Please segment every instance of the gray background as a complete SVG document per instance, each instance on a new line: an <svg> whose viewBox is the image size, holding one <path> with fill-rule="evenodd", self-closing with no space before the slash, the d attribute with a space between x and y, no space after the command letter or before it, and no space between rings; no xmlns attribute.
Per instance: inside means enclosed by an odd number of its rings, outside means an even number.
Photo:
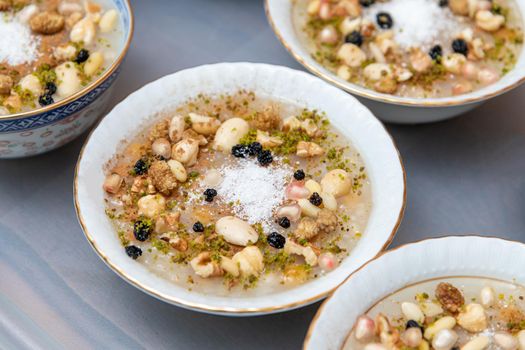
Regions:
<svg viewBox="0 0 525 350"><path fill-rule="evenodd" d="M0 162L0 348L49 348L62 346L66 348L243 349L300 348L308 325L320 304L290 312L271 316L238 319L206 315L184 310L161 302L130 286L106 267L89 246L77 222L72 200L72 184L75 161L84 140L84 136L57 151L34 158ZM472 233L524 240L525 226L525 155L524 86L490 101L480 108L456 119L434 124L418 126L387 126L397 143L405 163L408 179L408 203L405 217L392 246L431 236ZM145 83L181 69L207 63L226 61L266 62L301 69L275 38L265 19L262 0L189 0L133 1L136 17L135 37L117 85L114 104Z"/></svg>

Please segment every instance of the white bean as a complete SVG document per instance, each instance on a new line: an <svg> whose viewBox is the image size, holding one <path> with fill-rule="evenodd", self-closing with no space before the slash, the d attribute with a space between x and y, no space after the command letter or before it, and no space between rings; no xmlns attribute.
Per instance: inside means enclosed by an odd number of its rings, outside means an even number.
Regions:
<svg viewBox="0 0 525 350"><path fill-rule="evenodd" d="M245 246L251 243L256 243L258 239L258 235L254 228L244 221L235 217L231 216L226 216L221 218L216 222L215 227L216 232L224 237L225 240L229 243L241 246Z"/></svg>
<svg viewBox="0 0 525 350"><path fill-rule="evenodd" d="M350 79L351 75L351 71L349 67L345 65L341 65L337 70L336 74L337 74L338 77L344 80L346 80Z"/></svg>
<svg viewBox="0 0 525 350"><path fill-rule="evenodd" d="M358 46L351 43L344 43L340 48L337 53L337 57L343 60L344 63L350 67L356 68L360 66L367 58L365 52L358 47Z"/></svg>
<svg viewBox="0 0 525 350"><path fill-rule="evenodd" d="M83 12L83 10L82 6L78 3L63 1L62 0L58 6L58 12L66 16L76 12Z"/></svg>
<svg viewBox="0 0 525 350"><path fill-rule="evenodd" d="M337 31L334 26L330 25L326 25L319 33L319 41L324 44L329 44L329 45L337 43L338 39L339 39Z"/></svg>
<svg viewBox="0 0 525 350"><path fill-rule="evenodd" d="M28 74L20 80L19 84L22 89L30 91L33 95L37 96L41 94L43 90L39 80L36 76L32 74Z"/></svg>
<svg viewBox="0 0 525 350"><path fill-rule="evenodd" d="M520 330L522 331L518 332L517 337L519 345L520 350L525 350L525 330Z"/></svg>
<svg viewBox="0 0 525 350"><path fill-rule="evenodd" d="M191 126L194 131L200 134L205 135L210 135L216 132L220 125L221 125L220 121L216 118L201 115L194 113L189 113L189 118L191 122Z"/></svg>
<svg viewBox="0 0 525 350"><path fill-rule="evenodd" d="M103 188L106 192L114 194L118 192L123 181L122 177L120 175L116 174L112 174L108 176L107 176L104 182L103 187Z"/></svg>
<svg viewBox="0 0 525 350"><path fill-rule="evenodd" d="M392 71L389 65L385 63L374 63L367 65L362 73L366 76L365 77L373 81L377 81L385 77L391 77L392 75Z"/></svg>
<svg viewBox="0 0 525 350"><path fill-rule="evenodd" d="M172 158L188 166L191 166L196 163L198 155L199 150L199 146L198 141L191 139L184 139L173 145L171 154Z"/></svg>
<svg viewBox="0 0 525 350"><path fill-rule="evenodd" d="M345 36L354 31L359 31L360 27L361 27L362 21L361 17L360 17L353 19L350 17L346 17L341 23L339 27L340 30L343 36L344 35Z"/></svg>
<svg viewBox="0 0 525 350"><path fill-rule="evenodd" d="M454 346L458 339L458 335L453 330L449 329L443 329L437 332L432 341L432 345L435 350L450 350Z"/></svg>
<svg viewBox="0 0 525 350"><path fill-rule="evenodd" d="M321 3L321 0L313 0L311 1L310 1L307 7L307 13L310 15L316 15L319 11Z"/></svg>
<svg viewBox="0 0 525 350"><path fill-rule="evenodd" d="M87 76L91 76L97 73L99 70L103 65L104 61L104 57L102 53L100 52L94 52L90 54L90 55L84 66L84 72Z"/></svg>
<svg viewBox="0 0 525 350"><path fill-rule="evenodd" d="M491 307L495 302L496 301L495 292L493 288L489 286L484 286L480 292L480 301L482 305L486 308Z"/></svg>
<svg viewBox="0 0 525 350"><path fill-rule="evenodd" d="M183 135L185 127L185 122L184 118L180 115L176 115L171 118L168 134L172 142L176 142L180 141Z"/></svg>
<svg viewBox="0 0 525 350"><path fill-rule="evenodd" d="M187 172L183 164L176 160L170 159L167 163L176 179L180 182L185 182L187 179Z"/></svg>
<svg viewBox="0 0 525 350"><path fill-rule="evenodd" d="M213 148L221 152L229 153L234 145L238 143L240 139L248 133L250 128L248 123L244 119L235 117L227 120L218 128L216 132L214 141Z"/></svg>
<svg viewBox="0 0 525 350"><path fill-rule="evenodd" d="M484 335L480 335L471 339L471 340L461 347L461 350L482 350L486 348L490 343L490 339L486 336Z"/></svg>
<svg viewBox="0 0 525 350"><path fill-rule="evenodd" d="M20 22L24 24L30 23L29 22L29 20L38 12L38 8L35 4L31 4L31 5L26 6L21 10L17 13L17 17Z"/></svg>
<svg viewBox="0 0 525 350"><path fill-rule="evenodd" d="M402 302L401 307L403 314L407 320L413 320L418 322L419 323L423 323L425 317L419 306L413 303L409 302Z"/></svg>
<svg viewBox="0 0 525 350"><path fill-rule="evenodd" d="M117 22L118 17L118 13L115 9L111 9L107 11L102 16L99 22L99 27L102 33L107 33L112 31L115 27Z"/></svg>
<svg viewBox="0 0 525 350"><path fill-rule="evenodd" d="M499 346L502 350L517 350L519 345L518 340L517 338L506 332L498 332L494 334L494 340L495 344Z"/></svg>
<svg viewBox="0 0 525 350"><path fill-rule="evenodd" d="M315 218L317 216L321 209L311 203L310 203L308 199L306 199L302 198L298 200L298 204L301 208L301 212L307 216Z"/></svg>
<svg viewBox="0 0 525 350"><path fill-rule="evenodd" d="M385 346L379 343L369 343L371 344L367 344L364 348L364 350L389 350Z"/></svg>
<svg viewBox="0 0 525 350"><path fill-rule="evenodd" d="M310 179L305 182L305 187L310 191L310 195L311 194L315 192L320 193L321 191L321 186L319 183L312 179Z"/></svg>
<svg viewBox="0 0 525 350"><path fill-rule="evenodd" d="M349 174L345 170L339 169L334 169L329 172L325 175L321 181L322 192L326 193L331 194L337 198L345 195L349 193L352 186L352 182Z"/></svg>
<svg viewBox="0 0 525 350"><path fill-rule="evenodd" d="M337 210L338 205L337 203L337 199L331 194L323 192L320 192L319 194L323 201L322 200L323 205L325 208L333 211Z"/></svg>
<svg viewBox="0 0 525 350"><path fill-rule="evenodd" d="M86 45L92 44L95 38L96 34L96 29L95 24L90 17L85 17L85 18L77 22L72 28L70 32L70 40L74 42L82 42Z"/></svg>
<svg viewBox="0 0 525 350"><path fill-rule="evenodd" d="M444 311L441 306L436 303L432 302L425 302L421 304L421 308L423 312L426 317L433 317L438 316L438 315L443 313Z"/></svg>
<svg viewBox="0 0 525 350"><path fill-rule="evenodd" d="M457 321L460 326L468 331L473 332L480 332L487 328L487 318L483 306L479 304L475 303L467 304L464 311L460 312L457 317Z"/></svg>
<svg viewBox="0 0 525 350"><path fill-rule="evenodd" d="M57 76L58 81L56 94L61 98L65 98L72 95L81 89L81 82L78 71L73 62L66 62L61 64L55 68L55 72Z"/></svg>
<svg viewBox="0 0 525 350"><path fill-rule="evenodd" d="M140 198L137 203L139 215L144 215L150 218L152 218L162 213L165 209L166 201L164 197L159 194L154 195L147 195Z"/></svg>
<svg viewBox="0 0 525 350"><path fill-rule="evenodd" d="M451 329L456 325L456 321L454 317L448 316L446 316L441 318L436 321L431 325L425 329L424 334L424 338L430 340L440 331L444 329Z"/></svg>

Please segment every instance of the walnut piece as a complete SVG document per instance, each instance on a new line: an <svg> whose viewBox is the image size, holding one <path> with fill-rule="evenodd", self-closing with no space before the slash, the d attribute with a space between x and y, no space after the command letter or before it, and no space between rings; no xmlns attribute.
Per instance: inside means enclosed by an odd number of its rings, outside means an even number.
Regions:
<svg viewBox="0 0 525 350"><path fill-rule="evenodd" d="M319 233L319 228L316 222L313 218L307 217L305 217L301 219L295 232L295 236L299 237L297 238L307 239L307 240L315 236Z"/></svg>
<svg viewBox="0 0 525 350"><path fill-rule="evenodd" d="M201 277L205 278L219 276L223 275L223 271L220 267L219 264L211 259L211 253L207 252L202 252L196 257L190 261L190 265L193 269L195 273Z"/></svg>
<svg viewBox="0 0 525 350"><path fill-rule="evenodd" d="M452 313L457 313L464 304L464 298L461 292L455 287L452 284L443 282L438 284L436 288L435 295L437 299L440 303L444 309Z"/></svg>
<svg viewBox="0 0 525 350"><path fill-rule="evenodd" d="M169 121L170 120L166 119L161 121L154 125L154 126L150 132L149 136L149 140L152 141L159 138L168 138L169 125Z"/></svg>
<svg viewBox="0 0 525 350"><path fill-rule="evenodd" d="M170 168L166 161L154 161L150 167L148 173L155 187L159 192L167 194L177 186L177 181Z"/></svg>
<svg viewBox="0 0 525 350"><path fill-rule="evenodd" d="M270 106L265 108L263 112L259 112L255 114L253 121L255 127L260 130L266 131L278 128L281 120L277 110L274 106Z"/></svg>
<svg viewBox="0 0 525 350"><path fill-rule="evenodd" d="M12 88L14 83L12 78L8 75L2 74L0 74L0 94L9 94Z"/></svg>
<svg viewBox="0 0 525 350"><path fill-rule="evenodd" d="M296 155L303 158L319 156L323 154L324 153L324 149L322 147L317 144L313 142L299 141L297 145L297 148Z"/></svg>
<svg viewBox="0 0 525 350"><path fill-rule="evenodd" d="M396 92L398 87L397 81L393 78L389 77L384 77L386 78L381 79L375 83L374 84L374 89L379 92L383 93L392 94Z"/></svg>
<svg viewBox="0 0 525 350"><path fill-rule="evenodd" d="M209 142L208 141L204 135L199 134L193 130L191 129L186 129L182 134L182 139L190 139L194 140L198 142L199 146L203 146L207 144Z"/></svg>
<svg viewBox="0 0 525 350"><path fill-rule="evenodd" d="M328 209L324 208L319 212L317 218L316 223L320 233L329 233L335 231L337 227L337 218L336 214L332 211Z"/></svg>
<svg viewBox="0 0 525 350"><path fill-rule="evenodd" d="M7 11L11 8L11 4L9 0L0 0L0 11Z"/></svg>
<svg viewBox="0 0 525 350"><path fill-rule="evenodd" d="M181 213L179 212L170 212L157 218L156 222L155 223L155 231L158 233L163 233L176 231L178 229L179 221Z"/></svg>
<svg viewBox="0 0 525 350"><path fill-rule="evenodd" d="M167 236L163 236L159 238L166 242L173 248L178 251L184 252L187 251L188 247L188 243L185 239L178 236L172 237Z"/></svg>
<svg viewBox="0 0 525 350"><path fill-rule="evenodd" d="M32 17L30 21L30 26L33 31L37 33L48 35L58 33L63 29L65 24L65 20L63 16L57 13L52 12L44 11Z"/></svg>

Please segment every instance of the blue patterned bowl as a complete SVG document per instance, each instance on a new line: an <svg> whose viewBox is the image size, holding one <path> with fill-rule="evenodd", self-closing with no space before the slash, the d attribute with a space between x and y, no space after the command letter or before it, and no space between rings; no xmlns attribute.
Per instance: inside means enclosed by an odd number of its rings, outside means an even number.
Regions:
<svg viewBox="0 0 525 350"><path fill-rule="evenodd" d="M111 0L120 14L123 26L122 49L118 56L107 70L97 79L80 91L69 97L54 104L27 112L4 116L0 116L0 159L25 157L44 153L59 147L73 140L92 125L102 115L107 111L112 93L112 86L119 73L119 68L128 50L133 35L134 21L130 4L128 0Z"/></svg>

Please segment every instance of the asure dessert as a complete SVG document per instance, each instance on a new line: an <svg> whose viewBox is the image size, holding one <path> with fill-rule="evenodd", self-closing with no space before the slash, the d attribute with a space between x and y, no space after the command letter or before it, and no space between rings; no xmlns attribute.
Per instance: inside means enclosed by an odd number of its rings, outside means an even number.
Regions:
<svg viewBox="0 0 525 350"><path fill-rule="evenodd" d="M517 4L512 0L389 0L385 1L367 0L298 0L293 7L296 29L316 60L343 79L379 92L405 97L425 98L430 97L446 97L468 93L494 83L513 68L521 52L523 39L523 24Z"/></svg>
<svg viewBox="0 0 525 350"><path fill-rule="evenodd" d="M410 349L425 350L516 350L525 348L525 289L515 284L496 280L470 277L457 277L418 283L396 292L373 306L370 311L358 318L344 348L355 350L406 350Z"/></svg>
<svg viewBox="0 0 525 350"><path fill-rule="evenodd" d="M231 95L211 96L201 95L174 109L155 115L156 122L128 142L106 168L107 176L105 183L107 214L113 221L126 253L160 276L194 290L225 295L253 293L268 293L299 284L333 270L350 252L366 226L371 207L371 192L363 162L358 153L331 125L322 112L308 110L292 104L255 96L252 92L240 91Z"/></svg>
<svg viewBox="0 0 525 350"><path fill-rule="evenodd" d="M78 92L95 80L116 57L122 37L122 31L118 12L107 0L98 2L74 0L0 0L0 13L3 17L0 21L0 116L32 110L53 104Z"/></svg>

